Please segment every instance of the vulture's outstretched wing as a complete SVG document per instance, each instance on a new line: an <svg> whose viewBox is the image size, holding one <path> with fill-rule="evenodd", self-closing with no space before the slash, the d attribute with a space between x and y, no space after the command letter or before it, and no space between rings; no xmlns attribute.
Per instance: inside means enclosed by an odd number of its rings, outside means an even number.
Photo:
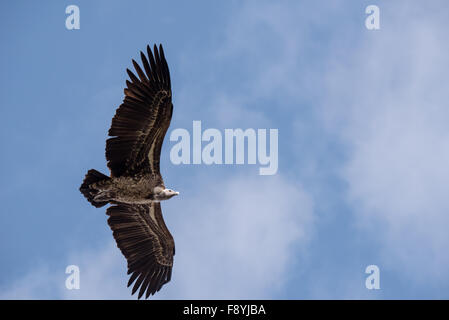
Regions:
<svg viewBox="0 0 449 320"><path fill-rule="evenodd" d="M160 203L153 203L150 205L136 205L120 204L107 208L108 223L112 230L115 239L119 248L127 260L128 264L128 274L132 274L127 285L129 286L135 281L132 291L132 295L140 288L138 295L139 300L144 293L147 299L149 295L158 292L164 284L170 281L172 270L174 251L174 241L163 220Z"/></svg>
<svg viewBox="0 0 449 320"><path fill-rule="evenodd" d="M163 141L171 120L173 108L171 100L171 88L169 71L161 44L158 50L155 44L154 49L154 57L149 46L147 46L148 59L141 51L142 62L145 72L141 68L136 62L132 60L139 79L127 68L127 72L132 82L126 81L127 86L124 90L125 96L124 101L117 110L109 130L109 138L106 143L106 156L112 176L132 175L142 172L154 174L156 177L160 177L160 155Z"/></svg>

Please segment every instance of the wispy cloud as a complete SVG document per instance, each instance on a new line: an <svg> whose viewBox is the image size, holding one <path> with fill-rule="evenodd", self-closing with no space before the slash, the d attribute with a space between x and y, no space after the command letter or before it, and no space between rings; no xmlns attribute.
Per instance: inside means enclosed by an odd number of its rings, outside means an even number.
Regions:
<svg viewBox="0 0 449 320"><path fill-rule="evenodd" d="M176 274L173 285L167 292L167 296L194 298L266 298L275 297L288 279L288 270L297 258L299 248L304 249L311 234L313 205L310 198L301 186L292 184L280 177L261 178L241 177L219 183L211 182L208 188L208 200L198 201L194 199L183 204L183 209L178 214L183 215L182 223L174 226L179 243L176 258Z"/></svg>
<svg viewBox="0 0 449 320"><path fill-rule="evenodd" d="M313 202L301 186L291 183L280 177L266 177L253 176L232 178L222 181L210 180L199 193L192 198L169 204L163 204L163 211L170 229L175 237L176 251L172 282L165 286L156 298L202 298L206 299L219 298L272 298L281 292L295 261L301 257L297 254L305 248L312 232L313 210ZM52 265L37 269L3 290L2 298L36 299L54 298L77 299L107 299L130 298L130 292L126 287L126 261L112 242L112 235L110 244L103 249L84 252L73 251L66 258L67 263L80 266L80 290L66 290L65 285L65 277L64 270L56 270Z"/></svg>
<svg viewBox="0 0 449 320"><path fill-rule="evenodd" d="M366 235L382 245L382 262L388 269L398 271L413 282L422 283L447 281L449 276L447 272L449 237L445 226L449 223L447 188L449 177L449 128L446 123L449 118L447 80L447 73L449 69L448 46L444 29L445 15L434 10L433 6L425 4L410 6L401 6L402 2L389 5L383 16L384 28L374 33L367 32L359 48L347 57L335 57L326 76L328 80L328 94L324 103L323 118L332 132L339 136L349 149L348 159L340 175L349 183L348 198L360 227Z"/></svg>
<svg viewBox="0 0 449 320"><path fill-rule="evenodd" d="M172 126L189 128L193 120L201 120L205 127L280 128L280 175L272 177L247 176L244 168L172 168L164 175L175 189L179 184L192 188L181 193L182 198L163 203L163 212L177 245L173 278L155 298L277 298L283 291L302 286L308 298L364 298L383 296L368 293L364 287L364 260L356 252L342 250L345 257L329 254L328 241L335 248L359 241L359 251L374 249L379 261L368 261L380 265L382 274L410 282L406 287L421 291L431 283L448 283L449 277L447 272L449 239L445 227L449 221L446 183L449 179L449 150L447 72L449 65L446 53L449 49L442 26L446 25L444 1L410 6L406 1L398 0L381 6L381 31L364 30L364 7L337 0L323 8L321 3L288 2L288 6L270 2L250 1L229 11L223 29L218 27L214 36L221 40L207 42L201 37L188 49L178 55L167 51L174 76L175 112ZM72 249L63 260L68 264L78 264L81 270L81 289L69 291L64 287L65 270L50 263L3 287L2 298L131 298L126 283L126 263L111 237L101 249ZM85 133L105 134L107 129L90 126L100 118L111 117L114 111L107 106L117 102L115 90L106 89L91 101L99 111L81 124ZM354 239L342 239L334 234L335 229L354 232ZM313 280L303 282L297 265ZM314 231L330 221L323 232L313 239ZM310 242L324 251L309 252ZM104 152L92 144L91 148L102 157ZM293 275L299 283L287 284Z"/></svg>

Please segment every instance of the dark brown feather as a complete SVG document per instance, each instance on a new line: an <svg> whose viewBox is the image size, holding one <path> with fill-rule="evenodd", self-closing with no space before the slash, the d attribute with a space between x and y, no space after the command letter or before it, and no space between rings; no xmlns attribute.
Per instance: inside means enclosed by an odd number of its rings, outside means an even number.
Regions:
<svg viewBox="0 0 449 320"><path fill-rule="evenodd" d="M153 203L150 205L136 205L120 204L107 208L108 223L112 231L118 247L127 260L128 264L128 274L131 274L128 285L134 284L132 291L133 295L140 288L138 296L140 298L146 291L146 297L160 290L161 287L170 280L173 263L174 249L174 240L164 222L161 210L160 203ZM150 213L154 209L154 220Z"/></svg>
<svg viewBox="0 0 449 320"><path fill-rule="evenodd" d="M138 77L130 70L126 70L130 79L126 84L124 101L117 110L109 130L109 138L106 143L106 156L112 177L116 177L124 175L134 175L140 173L149 173L158 178L163 185L163 181L160 172L160 154L164 138L170 124L173 110L169 71L162 47L154 47L154 52L147 46L148 59L141 51L143 70L134 59L132 61ZM151 149L155 150L149 155Z"/></svg>

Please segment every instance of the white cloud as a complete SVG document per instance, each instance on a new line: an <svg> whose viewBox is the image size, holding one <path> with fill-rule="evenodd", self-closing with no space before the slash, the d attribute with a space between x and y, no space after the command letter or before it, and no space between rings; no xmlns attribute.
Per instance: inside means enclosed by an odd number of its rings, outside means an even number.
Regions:
<svg viewBox="0 0 449 320"><path fill-rule="evenodd" d="M64 299L131 299L130 290L126 286L128 279L126 272L126 261L117 247L111 235L111 239L106 246L98 250L92 250L81 252L76 251L70 254L67 260L67 265L71 264L78 265L80 269L80 290L62 288L58 297Z"/></svg>
<svg viewBox="0 0 449 320"><path fill-rule="evenodd" d="M27 274L22 278L9 285L8 287L3 287L1 291L0 298L1 300L10 299L50 299L55 295L52 292L57 285L57 280L47 266L38 266L36 269Z"/></svg>
<svg viewBox="0 0 449 320"><path fill-rule="evenodd" d="M311 78L316 75L307 67L310 62L305 57L304 52L311 49L310 30L322 21L318 13L334 9L333 3L319 10L314 10L307 5L296 2L289 2L288 6L270 1L248 1L231 16L224 33L225 40L215 55L221 61L228 58L238 62L239 66L244 65L246 71L242 78L238 79L244 89L244 96L249 95L257 99L279 97L283 97L279 104L272 107L277 109L292 105L285 100L292 96L296 98L304 94L304 90L312 83ZM303 91L298 94L299 87Z"/></svg>
<svg viewBox="0 0 449 320"><path fill-rule="evenodd" d="M273 110L285 112L282 108L298 108L302 97L322 98L322 125L328 129L329 137L337 137L348 146L348 159L340 175L348 182L348 200L354 210L354 218L367 242L373 240L381 243L383 262L371 261L419 282L448 280L447 269L449 257L446 253L449 241L445 226L449 223L447 192L449 149L447 71L449 67L444 14L424 5L409 6L402 0L381 7L381 31L365 31L361 44L358 37L348 37L342 21L333 18L348 6L338 10L339 2L324 10L295 3L289 6L270 3L248 2L230 18L222 46L216 49L216 59L233 61L244 66L246 71L234 86L242 88L234 92L214 85L213 76L221 81L222 75L213 70L204 82L186 81L177 92L176 119L191 119L192 110L202 117L207 128L212 122L229 127L228 123L253 124L271 127ZM234 176L218 180L190 177L202 183L198 194L163 203L164 215L175 238L177 250L172 281L163 288L156 298L274 298L283 289L292 265L303 257L300 249L306 246L314 225L312 199L301 186L282 177ZM57 270L48 267L39 269L7 289L3 297L46 297L56 292L59 298L130 298L130 290L126 288L125 261L111 240L105 249L71 254L67 261L69 265L79 261L82 274L81 291L67 291L63 286L64 276L53 277ZM364 297L363 272L354 281L346 281L352 276L345 273L336 285L332 281L334 275L330 266L330 278L318 279L309 289L313 297ZM256 102L266 98L270 101L281 97L268 113L259 108ZM291 114L292 122L309 125L299 111ZM339 32L324 31L329 38L309 38L320 34L323 25ZM322 84L321 76L327 81L322 93L316 86ZM298 149L302 157L314 147L306 146L310 149ZM318 175L323 168L315 167L311 175ZM323 54L315 60L310 58L311 53ZM364 29L362 9L359 26ZM327 18L336 25L325 24ZM351 31L357 26L349 22ZM327 54L317 51L328 48Z"/></svg>
<svg viewBox="0 0 449 320"><path fill-rule="evenodd" d="M310 236L312 224L312 200L300 186L294 185L279 177L242 177L218 182L211 182L203 188L201 199L183 200L183 210L176 210L178 224L173 228L178 242L173 283L164 297L187 298L274 298L288 278L289 266L296 261L296 256L304 246Z"/></svg>
<svg viewBox="0 0 449 320"><path fill-rule="evenodd" d="M130 297L126 287L126 262L117 248L111 237L111 241L104 247L98 250L89 250L81 252L77 251L70 253L57 264L47 263L36 267L22 278L2 288L2 293L0 299L125 299ZM68 276L70 275L65 273L66 267L73 264L78 266L80 271L80 289L67 289L65 283ZM66 262L64 266L63 261Z"/></svg>
<svg viewBox="0 0 449 320"><path fill-rule="evenodd" d="M343 139L349 149L349 158L342 172L342 176L349 184L348 198L354 209L356 220L365 233L382 244L383 264L420 283L444 281L449 280L447 269L449 262L449 235L446 227L449 222L449 199L447 195L449 176L449 128L447 124L449 117L447 79L449 45L446 38L444 14L434 11L431 6L421 5L410 9L397 3L384 8L383 29L373 32L367 32L361 46L347 57L335 57L327 74L329 94L322 112L331 131Z"/></svg>
<svg viewBox="0 0 449 320"><path fill-rule="evenodd" d="M288 280L291 266L299 258L298 253L304 248L311 233L313 203L302 187L291 183L280 177L262 177L256 176L232 178L223 181L208 180L194 197L163 204L163 212L176 243L175 262L172 281L163 288L156 297L181 299L194 298L271 298L281 291L284 283ZM131 298L130 291L126 286L127 281L125 260L114 244L111 235L111 241L104 249L70 253L66 259L67 264L79 265L80 271L80 290L66 290L64 270L49 265L32 272L3 290L2 299L43 299L52 298L75 299L116 299Z"/></svg>

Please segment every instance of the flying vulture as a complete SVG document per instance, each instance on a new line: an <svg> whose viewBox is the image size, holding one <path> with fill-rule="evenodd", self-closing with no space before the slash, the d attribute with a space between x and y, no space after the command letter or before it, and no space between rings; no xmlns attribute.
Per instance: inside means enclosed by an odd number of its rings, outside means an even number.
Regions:
<svg viewBox="0 0 449 320"><path fill-rule="evenodd" d="M138 77L127 68L130 81L126 80L125 96L124 100L117 110L108 133L110 137L106 140L106 154L107 164L110 170L110 177L92 169L88 171L80 188L81 192L93 206L98 208L108 204L112 204L106 211L108 222L118 247L127 260L129 280L128 287L134 283L132 294L139 290L138 296L139 300L145 293L145 299L160 290L171 278L175 247L173 238L166 226L163 219L160 202L171 198L179 193L165 187L160 171L160 157L163 140L171 121L173 106L169 71L162 46L154 46L153 53L147 45L147 56L141 51L142 69L136 61L132 61Z"/></svg>

